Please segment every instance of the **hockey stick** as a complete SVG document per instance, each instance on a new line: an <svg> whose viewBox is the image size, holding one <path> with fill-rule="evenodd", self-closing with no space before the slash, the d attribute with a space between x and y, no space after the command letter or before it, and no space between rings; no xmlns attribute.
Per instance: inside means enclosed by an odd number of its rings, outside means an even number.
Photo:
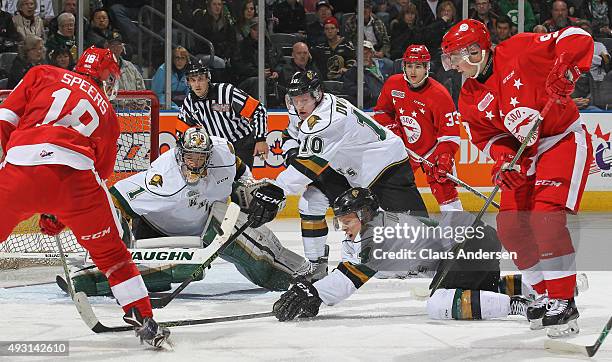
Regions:
<svg viewBox="0 0 612 362"><path fill-rule="evenodd" d="M594 344L585 346L557 340L546 340L544 343L545 348L555 352L565 352L580 353L586 356L591 357L595 355L605 339L612 328L612 316L606 324L603 329L598 338Z"/></svg>
<svg viewBox="0 0 612 362"><path fill-rule="evenodd" d="M234 203L230 203L227 210L221 225L221 230L210 244L205 249L210 255L205 261L194 270L190 276L186 279L171 293L165 297L159 298L151 299L151 304L153 308L157 309L165 307L168 304L183 290L193 281L200 276L207 267L215 260L217 256L237 239L252 223L251 221L245 222L234 234L230 234L236 223L240 212L240 207Z"/></svg>
<svg viewBox="0 0 612 362"><path fill-rule="evenodd" d="M482 199L487 200L487 196L482 193L469 185L454 175L450 173L446 173L445 177L456 184L462 187L471 192L475 195ZM411 157L415 159L419 162L423 163L430 167L435 165L429 161L408 148L406 148ZM499 204L492 200L491 204L499 209Z"/></svg>
<svg viewBox="0 0 612 362"><path fill-rule="evenodd" d="M516 164L523 153L532 137L534 136L538 129L541 122L549 111L556 98L548 98L548 100L541 113L539 113L532 127L521 144L514 157L506 169L513 169ZM471 226L474 228L477 227L496 194L500 190L500 185L496 185L480 210ZM438 289L454 263L450 258L447 263L445 264L438 277L438 272L434 277L434 281L432 281L432 293ZM457 245L456 253L464 249L467 242L467 240L462 243Z"/></svg>

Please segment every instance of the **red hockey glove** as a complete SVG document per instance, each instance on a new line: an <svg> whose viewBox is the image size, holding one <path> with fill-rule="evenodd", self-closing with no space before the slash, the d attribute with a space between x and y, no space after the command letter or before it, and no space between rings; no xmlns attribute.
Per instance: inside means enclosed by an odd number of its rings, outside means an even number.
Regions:
<svg viewBox="0 0 612 362"><path fill-rule="evenodd" d="M508 168L515 155L511 154L503 154L497 159L492 171L492 182L500 187L511 190L520 186L526 182L527 178L526 174L532 162L530 158L522 158L516 163L512 169Z"/></svg>
<svg viewBox="0 0 612 362"><path fill-rule="evenodd" d="M446 173L452 173L453 169L454 161L453 156L449 153L442 153L438 154L433 154L430 161L433 165L433 167L430 167L423 162L423 168L425 172L428 176L433 177L438 183L442 183L446 181Z"/></svg>
<svg viewBox="0 0 612 362"><path fill-rule="evenodd" d="M555 63L546 80L546 90L549 95L558 98L562 102L567 101L568 97L573 93L575 87L575 83L581 75L580 69L577 66L563 60L567 57L563 52L555 61Z"/></svg>
<svg viewBox="0 0 612 362"><path fill-rule="evenodd" d="M45 214L41 214L39 221L39 226L42 233L50 236L54 236L60 233L66 226L54 217L56 216Z"/></svg>

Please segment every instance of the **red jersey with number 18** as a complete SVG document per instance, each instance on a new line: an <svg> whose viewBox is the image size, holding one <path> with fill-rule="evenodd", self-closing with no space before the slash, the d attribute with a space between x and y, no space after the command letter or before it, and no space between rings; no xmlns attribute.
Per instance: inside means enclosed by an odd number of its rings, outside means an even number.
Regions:
<svg viewBox="0 0 612 362"><path fill-rule="evenodd" d="M113 171L117 152L117 140L119 136L119 126L116 115L105 93L89 77L56 67L43 65L34 67L28 71L23 79L0 106L0 140L7 162L16 165L63 164L79 170L95 169L102 179L107 179Z"/></svg>

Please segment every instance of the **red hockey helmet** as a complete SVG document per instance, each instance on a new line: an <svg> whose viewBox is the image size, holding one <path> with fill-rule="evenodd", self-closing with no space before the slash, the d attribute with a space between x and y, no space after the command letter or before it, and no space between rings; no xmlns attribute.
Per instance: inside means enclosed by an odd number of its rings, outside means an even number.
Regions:
<svg viewBox="0 0 612 362"><path fill-rule="evenodd" d="M465 48L473 44L478 44L482 50L487 50L491 48L491 42L490 35L485 25L480 21L472 19L464 19L452 27L444 36L441 43L442 53L447 54Z"/></svg>
<svg viewBox="0 0 612 362"><path fill-rule="evenodd" d="M106 94L111 100L115 98L118 87L118 79L120 76L120 70L118 62L113 53L108 49L97 48L93 46L84 51L77 63L74 69L75 72L89 76L93 78L102 85Z"/></svg>
<svg viewBox="0 0 612 362"><path fill-rule="evenodd" d="M413 44L413 45L408 46L402 58L404 63L409 63L430 62L431 60L431 56L426 46L424 45L417 45Z"/></svg>

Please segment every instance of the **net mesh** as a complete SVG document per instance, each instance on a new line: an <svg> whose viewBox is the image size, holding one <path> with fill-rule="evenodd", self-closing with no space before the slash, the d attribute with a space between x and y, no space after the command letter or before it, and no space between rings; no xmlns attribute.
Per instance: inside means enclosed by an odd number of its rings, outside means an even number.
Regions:
<svg viewBox="0 0 612 362"><path fill-rule="evenodd" d="M108 188L120 180L138 172L146 170L150 164L150 160L155 159L157 155L157 143L153 141L152 134L157 137L157 129L159 122L159 109L156 96L151 91L121 91L113 103L120 125L121 132L118 141L118 152L114 172L107 182ZM7 240L0 244L0 253L54 253L58 251L54 237L47 236L39 232L38 221L39 215L34 215L29 219L24 221L17 226ZM4 257L0 256L0 269L17 268L33 265L57 264L58 260L40 259L26 259L5 255ZM65 252L84 252L72 232L66 230L58 234ZM9 92L0 92L0 102L7 98Z"/></svg>

